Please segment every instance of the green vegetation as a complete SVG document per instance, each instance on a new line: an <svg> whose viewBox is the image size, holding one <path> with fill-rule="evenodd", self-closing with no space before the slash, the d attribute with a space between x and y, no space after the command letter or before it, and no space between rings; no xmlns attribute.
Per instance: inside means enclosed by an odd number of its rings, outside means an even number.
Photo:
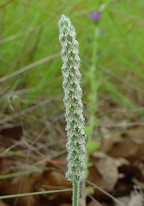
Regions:
<svg viewBox="0 0 144 206"><path fill-rule="evenodd" d="M1 101L5 100L5 104L8 104L6 97L8 95L12 96L19 91L19 96L21 100L26 99L28 104L42 97L44 98L56 96L62 93L61 84L62 80L61 73L61 63L59 57L55 57L45 62L33 67L26 71L14 77L7 78L5 77L25 67L46 57L56 55L60 50L60 46L58 42L58 35L57 22L60 15L64 13L71 18L78 32L78 38L80 45L80 51L82 62L81 71L83 75L84 85L84 98L85 100L90 89L87 85L89 81L87 74L90 67L92 56L92 49L94 41L94 22L89 16L90 12L98 11L102 2L100 0L96 2L92 0L88 1L78 0L70 3L67 1L34 1L23 0L19 1L5 1L0 3L1 17L0 26L1 30L0 45L1 49L0 76L6 78L0 79L1 87ZM144 62L143 57L143 46L142 42L143 36L143 28L142 24L143 14L141 11L143 1L139 0L131 3L131 1L112 1L102 13L99 28L103 31L103 35L99 37L98 48L99 60L98 65L102 78L101 88L99 90L99 101L104 97L109 100L113 101L128 108L137 103L137 99L133 98L136 94L143 95L143 78L144 80L143 66Z"/></svg>

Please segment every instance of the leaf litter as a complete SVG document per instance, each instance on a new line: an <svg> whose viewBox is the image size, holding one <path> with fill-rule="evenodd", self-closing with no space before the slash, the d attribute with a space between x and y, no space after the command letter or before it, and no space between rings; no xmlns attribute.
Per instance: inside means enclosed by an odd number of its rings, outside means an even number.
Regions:
<svg viewBox="0 0 144 206"><path fill-rule="evenodd" d="M5 126L1 125L2 128L0 132L0 153L0 195L8 195L53 190L58 189L71 188L71 184L65 180L66 162L66 154L65 147L66 139L64 130L65 126L63 115L58 118L54 115L50 119L46 120L38 117L35 118L31 112L29 115L31 121L36 122L32 124L24 122L24 126L15 120L8 122ZM130 115L125 113L124 115L117 113L114 117L104 116L101 117L101 124L95 134L94 141L97 141L97 136L100 136L101 144L100 149L92 152L89 158L90 164L88 170L88 177L86 183L86 187L82 190L87 191L85 195L85 204L89 206L97 205L106 206L116 206L120 205L127 206L143 206L144 204L143 192L144 188L144 139L143 126L127 126L126 121L122 123L123 117ZM63 193L58 193L26 196L26 197L13 198L5 200L1 200L0 205L5 206L46 206L44 205L53 206L71 206L71 192L65 192ZM28 113L22 117L27 118ZM6 174L8 178L3 178ZM139 118L134 120L138 122ZM11 175L16 173L16 176Z"/></svg>

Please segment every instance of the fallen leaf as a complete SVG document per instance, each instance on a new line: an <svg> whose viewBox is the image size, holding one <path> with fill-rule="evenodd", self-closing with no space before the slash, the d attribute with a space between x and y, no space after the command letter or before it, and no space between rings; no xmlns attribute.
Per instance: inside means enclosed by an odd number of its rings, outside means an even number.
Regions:
<svg viewBox="0 0 144 206"><path fill-rule="evenodd" d="M115 160L113 158L106 156L106 157L101 159L95 163L95 165L97 169L101 175L104 181L107 182L108 187L109 191L112 191L119 177L118 169L116 163L115 165Z"/></svg>
<svg viewBox="0 0 144 206"><path fill-rule="evenodd" d="M110 154L114 157L121 157L130 158L130 157L135 155L137 153L138 149L139 146L128 138L124 138L121 142L114 144L110 152Z"/></svg>
<svg viewBox="0 0 144 206"><path fill-rule="evenodd" d="M6 137L18 140L21 138L22 134L22 125L18 123L19 124L15 126L15 124L13 127L13 125L10 127L2 128L0 131L0 135L4 137L5 139Z"/></svg>
<svg viewBox="0 0 144 206"><path fill-rule="evenodd" d="M65 180L65 175L59 171L55 171L51 170L53 171L47 171L43 172L42 176L39 180L35 185L35 189L36 191L47 190L45 191L51 190L66 189L66 188L70 189L72 187L70 182ZM57 202L59 201L59 203L66 202L71 199L72 195L72 192L70 191L71 192L54 193L47 195L43 195L47 200Z"/></svg>
<svg viewBox="0 0 144 206"><path fill-rule="evenodd" d="M111 136L107 136L103 138L101 147L100 151L101 149L101 152L105 152L106 153L110 152L112 147L113 147L114 144L121 142L121 137L117 134L112 134Z"/></svg>
<svg viewBox="0 0 144 206"><path fill-rule="evenodd" d="M0 206L10 206L8 204L1 200L0 202Z"/></svg>
<svg viewBox="0 0 144 206"><path fill-rule="evenodd" d="M0 194L3 195L7 195L20 194L33 192L33 184L38 180L36 179L40 177L36 175L29 175L31 176L21 177L17 177L17 178L1 180L0 189ZM21 206L34 206L36 202L36 196L31 195L29 196L21 197L8 199L7 201L16 205Z"/></svg>

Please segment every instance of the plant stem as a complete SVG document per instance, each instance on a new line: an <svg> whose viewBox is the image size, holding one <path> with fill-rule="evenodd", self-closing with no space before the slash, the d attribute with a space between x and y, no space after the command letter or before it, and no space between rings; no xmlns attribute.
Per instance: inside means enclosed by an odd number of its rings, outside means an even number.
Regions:
<svg viewBox="0 0 144 206"><path fill-rule="evenodd" d="M44 191L34 192L30 193L16 194L10 195L6 195L0 196L0 200L4 199L15 198L28 196L37 195L50 194L54 193L67 192L71 191L71 189L61 189L63 190L58 190Z"/></svg>
<svg viewBox="0 0 144 206"><path fill-rule="evenodd" d="M73 180L73 202L72 206L78 206L79 204L79 193L80 185L80 181L79 180L75 180L74 182Z"/></svg>

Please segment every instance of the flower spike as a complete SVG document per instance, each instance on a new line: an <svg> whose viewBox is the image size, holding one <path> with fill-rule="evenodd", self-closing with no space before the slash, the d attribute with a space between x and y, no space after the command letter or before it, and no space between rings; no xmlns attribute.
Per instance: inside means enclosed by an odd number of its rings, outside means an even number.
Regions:
<svg viewBox="0 0 144 206"><path fill-rule="evenodd" d="M82 91L80 85L81 75L79 71L80 65L80 61L78 45L78 41L75 39L76 35L75 30L69 18L64 15L62 15L59 22L59 26L60 32L59 39L61 43L62 48L61 55L63 62L62 70L63 76L64 101L66 110L65 115L66 120L67 124L66 129L68 140L66 146L68 153L67 159L68 163L68 170L66 174L66 179L74 182L82 180L85 176L86 164L86 148L85 146L86 142L86 138L84 128L84 123L85 121L83 115L83 106L81 98L82 98Z"/></svg>

